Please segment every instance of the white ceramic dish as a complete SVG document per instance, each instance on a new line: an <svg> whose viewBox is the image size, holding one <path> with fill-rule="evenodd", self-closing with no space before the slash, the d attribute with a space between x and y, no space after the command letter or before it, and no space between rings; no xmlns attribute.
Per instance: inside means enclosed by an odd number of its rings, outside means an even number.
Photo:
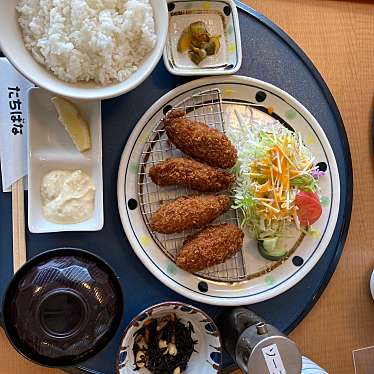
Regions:
<svg viewBox="0 0 374 374"><path fill-rule="evenodd" d="M195 352L192 354L186 370L182 373L189 374L215 374L220 372L221 356L222 351L219 332L213 320L205 313L199 309L190 305L178 302L166 302L149 307L138 315L131 321L126 330L122 339L121 346L117 360L117 374L127 374L134 373L135 361L133 350L134 338L135 333L143 326L144 322L152 318L161 318L175 312L176 316L185 324L191 322L194 329L192 336L193 340L197 340L195 347ZM150 374L149 370L144 368L137 371L140 374Z"/></svg>
<svg viewBox="0 0 374 374"><path fill-rule="evenodd" d="M234 0L191 1L177 0L169 0L169 30L163 55L164 63L167 69L171 74L185 76L218 75L224 75L233 74L239 70L242 62L242 51L238 12ZM198 65L194 64L189 57L187 52L180 54L177 50L178 41L184 29L192 23L197 21L203 21L206 25L209 32L213 35L221 35L221 47L216 55L209 56Z"/></svg>
<svg viewBox="0 0 374 374"><path fill-rule="evenodd" d="M28 50L25 48L21 31L18 25L16 7L17 1L0 0L0 48L4 54L19 72L23 74L26 78L35 83L39 86L63 96L84 99L101 99L114 97L130 91L139 85L151 74L161 57L164 47L166 39L168 27L168 14L166 0L150 0L154 11L156 30L158 37L157 43L154 49L139 67L137 71L126 80L124 82L103 86L91 82L85 83L76 83L72 84L60 80L51 72L41 65L36 62Z"/></svg>
<svg viewBox="0 0 374 374"><path fill-rule="evenodd" d="M268 83L247 77L234 76L232 77L211 77L190 82L175 89L164 96L152 106L140 120L129 138L121 159L118 180L118 203L123 227L135 252L148 269L167 286L185 296L200 302L218 305L245 305L260 302L281 294L299 282L316 264L325 251L333 234L339 213L340 195L339 173L333 151L323 130L316 120L301 103L282 90ZM290 252L289 258L284 261L274 262L264 259L257 250L257 243L247 231L242 251L223 264L209 268L196 274L190 274L178 268L174 262L177 252L182 245L185 235L161 235L151 232L147 224L150 216L160 207L161 202L195 192L173 187L159 188L148 177L149 167L165 158L178 155L177 151L169 146L164 131L157 132L155 129L166 112L190 97L202 92L206 92L194 100L195 111L190 112L200 121L204 121L217 128L221 111L224 113L224 125L237 125L234 110L242 111L251 106L254 114L273 121L275 117L299 132L319 163L327 168L327 174L320 179L322 212L322 216L313 226L318 235L305 237L293 236L288 240L287 247ZM230 211L216 222L235 220L235 212ZM210 92L218 90L222 98L222 105L219 101L218 92L214 98Z"/></svg>
<svg viewBox="0 0 374 374"><path fill-rule="evenodd" d="M90 101L72 100L88 123L90 128L92 144L91 150L81 153L76 149L64 127L59 123L57 113L51 99L55 94L39 88L31 88L29 92L29 114L28 147L29 156L28 165L28 226L30 231L34 233L41 233L67 231L97 231L102 229L104 223L103 200L102 155L101 109L101 101ZM92 177L96 190L95 209L93 217L86 221L80 223L63 225L50 222L43 217L42 204L40 193L41 182L44 175L54 169L74 170L81 169Z"/></svg>

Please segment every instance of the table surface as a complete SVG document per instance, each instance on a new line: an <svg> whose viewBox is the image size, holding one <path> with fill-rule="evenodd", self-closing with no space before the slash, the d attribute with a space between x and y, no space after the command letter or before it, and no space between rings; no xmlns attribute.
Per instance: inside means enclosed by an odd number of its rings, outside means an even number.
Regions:
<svg viewBox="0 0 374 374"><path fill-rule="evenodd" d="M374 5L372 0L333 1L319 0L247 0L243 1L268 17L290 35L312 60L326 81L340 109L348 136L352 154L355 185L352 218L348 239L343 254L336 271L323 295L309 314L291 335L303 353L327 369L330 374L350 374L354 372L351 350L374 345L374 303L370 296L368 285L371 273L374 267L374 248L370 248L374 240L374 194L371 189L374 184L373 152L371 130L373 121L374 63ZM31 364L16 353L10 346L1 329L0 334L0 374L18 374L27 372L29 374L58 374L62 371L44 368Z"/></svg>

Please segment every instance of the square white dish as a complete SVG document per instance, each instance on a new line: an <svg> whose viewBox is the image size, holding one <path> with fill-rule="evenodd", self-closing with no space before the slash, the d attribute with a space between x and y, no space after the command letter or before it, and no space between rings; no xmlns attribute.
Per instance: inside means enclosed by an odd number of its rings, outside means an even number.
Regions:
<svg viewBox="0 0 374 374"><path fill-rule="evenodd" d="M167 69L171 74L185 76L214 75L223 75L236 73L240 68L242 61L242 51L238 12L234 0L191 1L179 0L168 0L169 16L169 30L163 55L164 63ZM188 52L180 53L177 49L178 41L184 29L192 23L197 21L203 21L206 25L209 32L213 35L221 35L221 47L216 55L209 56L198 65L194 64L188 55Z"/></svg>
<svg viewBox="0 0 374 374"><path fill-rule="evenodd" d="M29 92L28 168L28 226L31 233L44 233L70 231L98 231L102 229L104 222L103 197L102 156L102 139L101 106L100 100L85 101L76 99L68 99L77 106L77 107L89 126L91 135L92 147L89 151L81 153L76 149L69 135L58 119L57 113L51 98L57 95L40 88L31 88ZM48 221L44 216L42 211L41 182L45 174L55 169L64 170L75 170L80 169L87 173L92 179L96 189L94 214L91 218L83 222L72 224L59 224Z"/></svg>

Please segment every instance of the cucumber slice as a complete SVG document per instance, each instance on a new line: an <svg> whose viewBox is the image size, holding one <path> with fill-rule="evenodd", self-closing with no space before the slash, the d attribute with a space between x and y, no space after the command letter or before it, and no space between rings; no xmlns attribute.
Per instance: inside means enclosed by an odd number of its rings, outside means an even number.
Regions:
<svg viewBox="0 0 374 374"><path fill-rule="evenodd" d="M287 256L287 250L281 248L277 248L278 240L278 238L266 238L266 239L258 241L258 249L261 255L265 258L272 261L278 261L282 259Z"/></svg>
<svg viewBox="0 0 374 374"><path fill-rule="evenodd" d="M265 251L269 253L273 253L276 250L278 242L278 238L274 237L275 238L266 238L262 240L263 247Z"/></svg>

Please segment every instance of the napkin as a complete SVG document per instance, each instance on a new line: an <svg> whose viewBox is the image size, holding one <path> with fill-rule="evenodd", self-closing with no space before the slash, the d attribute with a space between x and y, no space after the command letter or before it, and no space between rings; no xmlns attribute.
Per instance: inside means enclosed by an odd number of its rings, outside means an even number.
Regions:
<svg viewBox="0 0 374 374"><path fill-rule="evenodd" d="M302 359L302 369L301 374L328 374L327 372L308 358L303 356Z"/></svg>
<svg viewBox="0 0 374 374"><path fill-rule="evenodd" d="M27 140L28 118L28 89L34 85L26 79L15 70L6 58L0 58L0 154L3 192L9 192L13 183L27 175Z"/></svg>

